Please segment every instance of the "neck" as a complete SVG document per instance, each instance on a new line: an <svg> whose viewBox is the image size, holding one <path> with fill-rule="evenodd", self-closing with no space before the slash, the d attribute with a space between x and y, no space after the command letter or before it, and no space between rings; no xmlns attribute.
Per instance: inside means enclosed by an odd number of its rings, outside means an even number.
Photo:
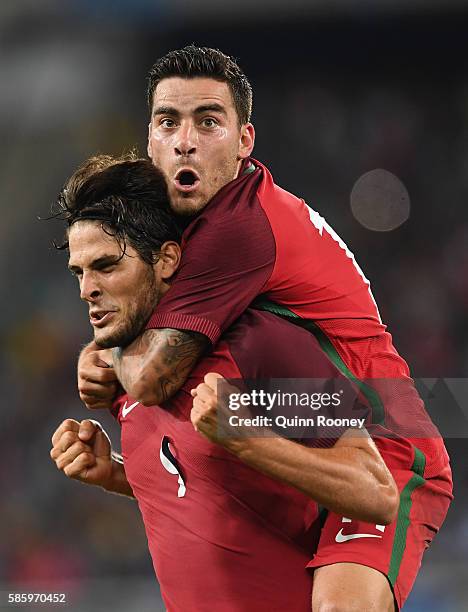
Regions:
<svg viewBox="0 0 468 612"><path fill-rule="evenodd" d="M244 160L245 159L240 159L239 161L238 159L237 166L235 175L233 178L234 181L239 176Z"/></svg>

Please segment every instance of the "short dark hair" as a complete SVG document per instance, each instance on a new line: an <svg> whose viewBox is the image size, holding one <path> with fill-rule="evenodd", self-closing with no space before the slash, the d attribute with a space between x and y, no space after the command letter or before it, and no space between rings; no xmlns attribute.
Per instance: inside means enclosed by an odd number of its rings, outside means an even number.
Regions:
<svg viewBox="0 0 468 612"><path fill-rule="evenodd" d="M103 230L118 241L123 255L125 254L127 242L137 251L142 260L149 264L156 263L162 243L171 240L180 242L181 230L170 208L166 184L163 176L147 159L138 159L133 153L118 158L102 155L90 158L70 177L57 198L54 217L62 219L68 224L67 235L62 244L55 246L59 249L68 249L68 230L76 221L87 220L100 221Z"/></svg>
<svg viewBox="0 0 468 612"><path fill-rule="evenodd" d="M176 77L188 78L205 77L227 83L231 91L240 126L250 121L252 109L252 88L247 78L233 58L223 53L217 49L190 45L181 49L171 51L157 61L150 70L148 78L147 100L151 112L153 103L154 93L158 84L165 78Z"/></svg>

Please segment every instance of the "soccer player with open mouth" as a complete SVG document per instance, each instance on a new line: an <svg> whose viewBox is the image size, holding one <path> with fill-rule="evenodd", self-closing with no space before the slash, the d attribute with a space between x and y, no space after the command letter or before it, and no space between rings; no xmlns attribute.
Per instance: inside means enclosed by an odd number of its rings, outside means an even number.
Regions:
<svg viewBox="0 0 468 612"><path fill-rule="evenodd" d="M122 350L114 350L113 365L119 380L131 398L149 406L164 403L185 385L190 373L208 347L213 346L255 299L257 305L309 330L339 371L351 381L362 381L361 390L372 411L375 428L403 422L406 414L417 421L425 410L410 377L408 365L397 352L379 314L369 283L344 242L319 214L296 197L277 186L267 168L251 157L256 133L250 121L252 96L249 82L236 63L217 50L189 47L168 53L155 64L150 74L148 97L151 115L148 130L148 155L165 177L172 211L185 218L181 264L169 290L159 302L141 336ZM329 515L322 532L323 547L308 564L313 576L315 606L343 606L343 591L335 589L337 583L359 593L353 601L363 609L381 600L381 610L403 606L417 574L427 543L442 524L451 498L451 472L443 440L429 428L406 437L407 443L399 447L391 437L376 436L374 440L388 465L407 473L397 481L401 499L397 522L381 536L335 541L347 516ZM79 363L79 385L81 397L90 408L111 404L113 395L94 382L98 376L98 353L92 344L82 353ZM427 516L423 501L432 489L439 491L431 516ZM369 554L371 544L386 553ZM358 523L356 533L366 533Z"/></svg>

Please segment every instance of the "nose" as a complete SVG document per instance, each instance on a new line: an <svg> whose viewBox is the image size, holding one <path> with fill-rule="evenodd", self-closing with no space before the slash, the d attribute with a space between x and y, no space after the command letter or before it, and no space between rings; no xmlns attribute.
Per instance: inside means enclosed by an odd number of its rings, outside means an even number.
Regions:
<svg viewBox="0 0 468 612"><path fill-rule="evenodd" d="M185 156L192 155L196 152L197 144L197 133L195 127L191 122L183 122L177 131L177 139L175 145L175 152L177 156Z"/></svg>
<svg viewBox="0 0 468 612"><path fill-rule="evenodd" d="M93 274L89 273L85 271L82 276L80 286L80 296L83 301L91 302L98 298L101 292L99 287Z"/></svg>

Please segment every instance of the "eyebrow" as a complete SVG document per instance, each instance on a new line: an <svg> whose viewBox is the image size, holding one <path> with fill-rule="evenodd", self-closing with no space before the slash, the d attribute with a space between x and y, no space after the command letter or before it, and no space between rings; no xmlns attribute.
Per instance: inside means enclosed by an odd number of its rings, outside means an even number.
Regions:
<svg viewBox="0 0 468 612"><path fill-rule="evenodd" d="M215 103L212 103L204 105L199 106L192 112L195 114L202 114L206 112L217 112L222 114L227 115L225 108L221 104ZM176 108L168 106L160 106L155 108L153 112L153 116L164 115L170 115L176 117L180 117L181 113Z"/></svg>
<svg viewBox="0 0 468 612"><path fill-rule="evenodd" d="M213 103L211 104L203 105L196 108L194 112L196 113L194 114L201 114L207 112L217 112L226 115L226 111L224 107L221 105L217 103Z"/></svg>
<svg viewBox="0 0 468 612"><path fill-rule="evenodd" d="M122 258L116 255L105 255L93 261L92 261L89 267L94 270L98 270L106 267L106 266L115 264L119 262ZM68 269L72 272L78 272L82 269L80 266L69 264Z"/></svg>

